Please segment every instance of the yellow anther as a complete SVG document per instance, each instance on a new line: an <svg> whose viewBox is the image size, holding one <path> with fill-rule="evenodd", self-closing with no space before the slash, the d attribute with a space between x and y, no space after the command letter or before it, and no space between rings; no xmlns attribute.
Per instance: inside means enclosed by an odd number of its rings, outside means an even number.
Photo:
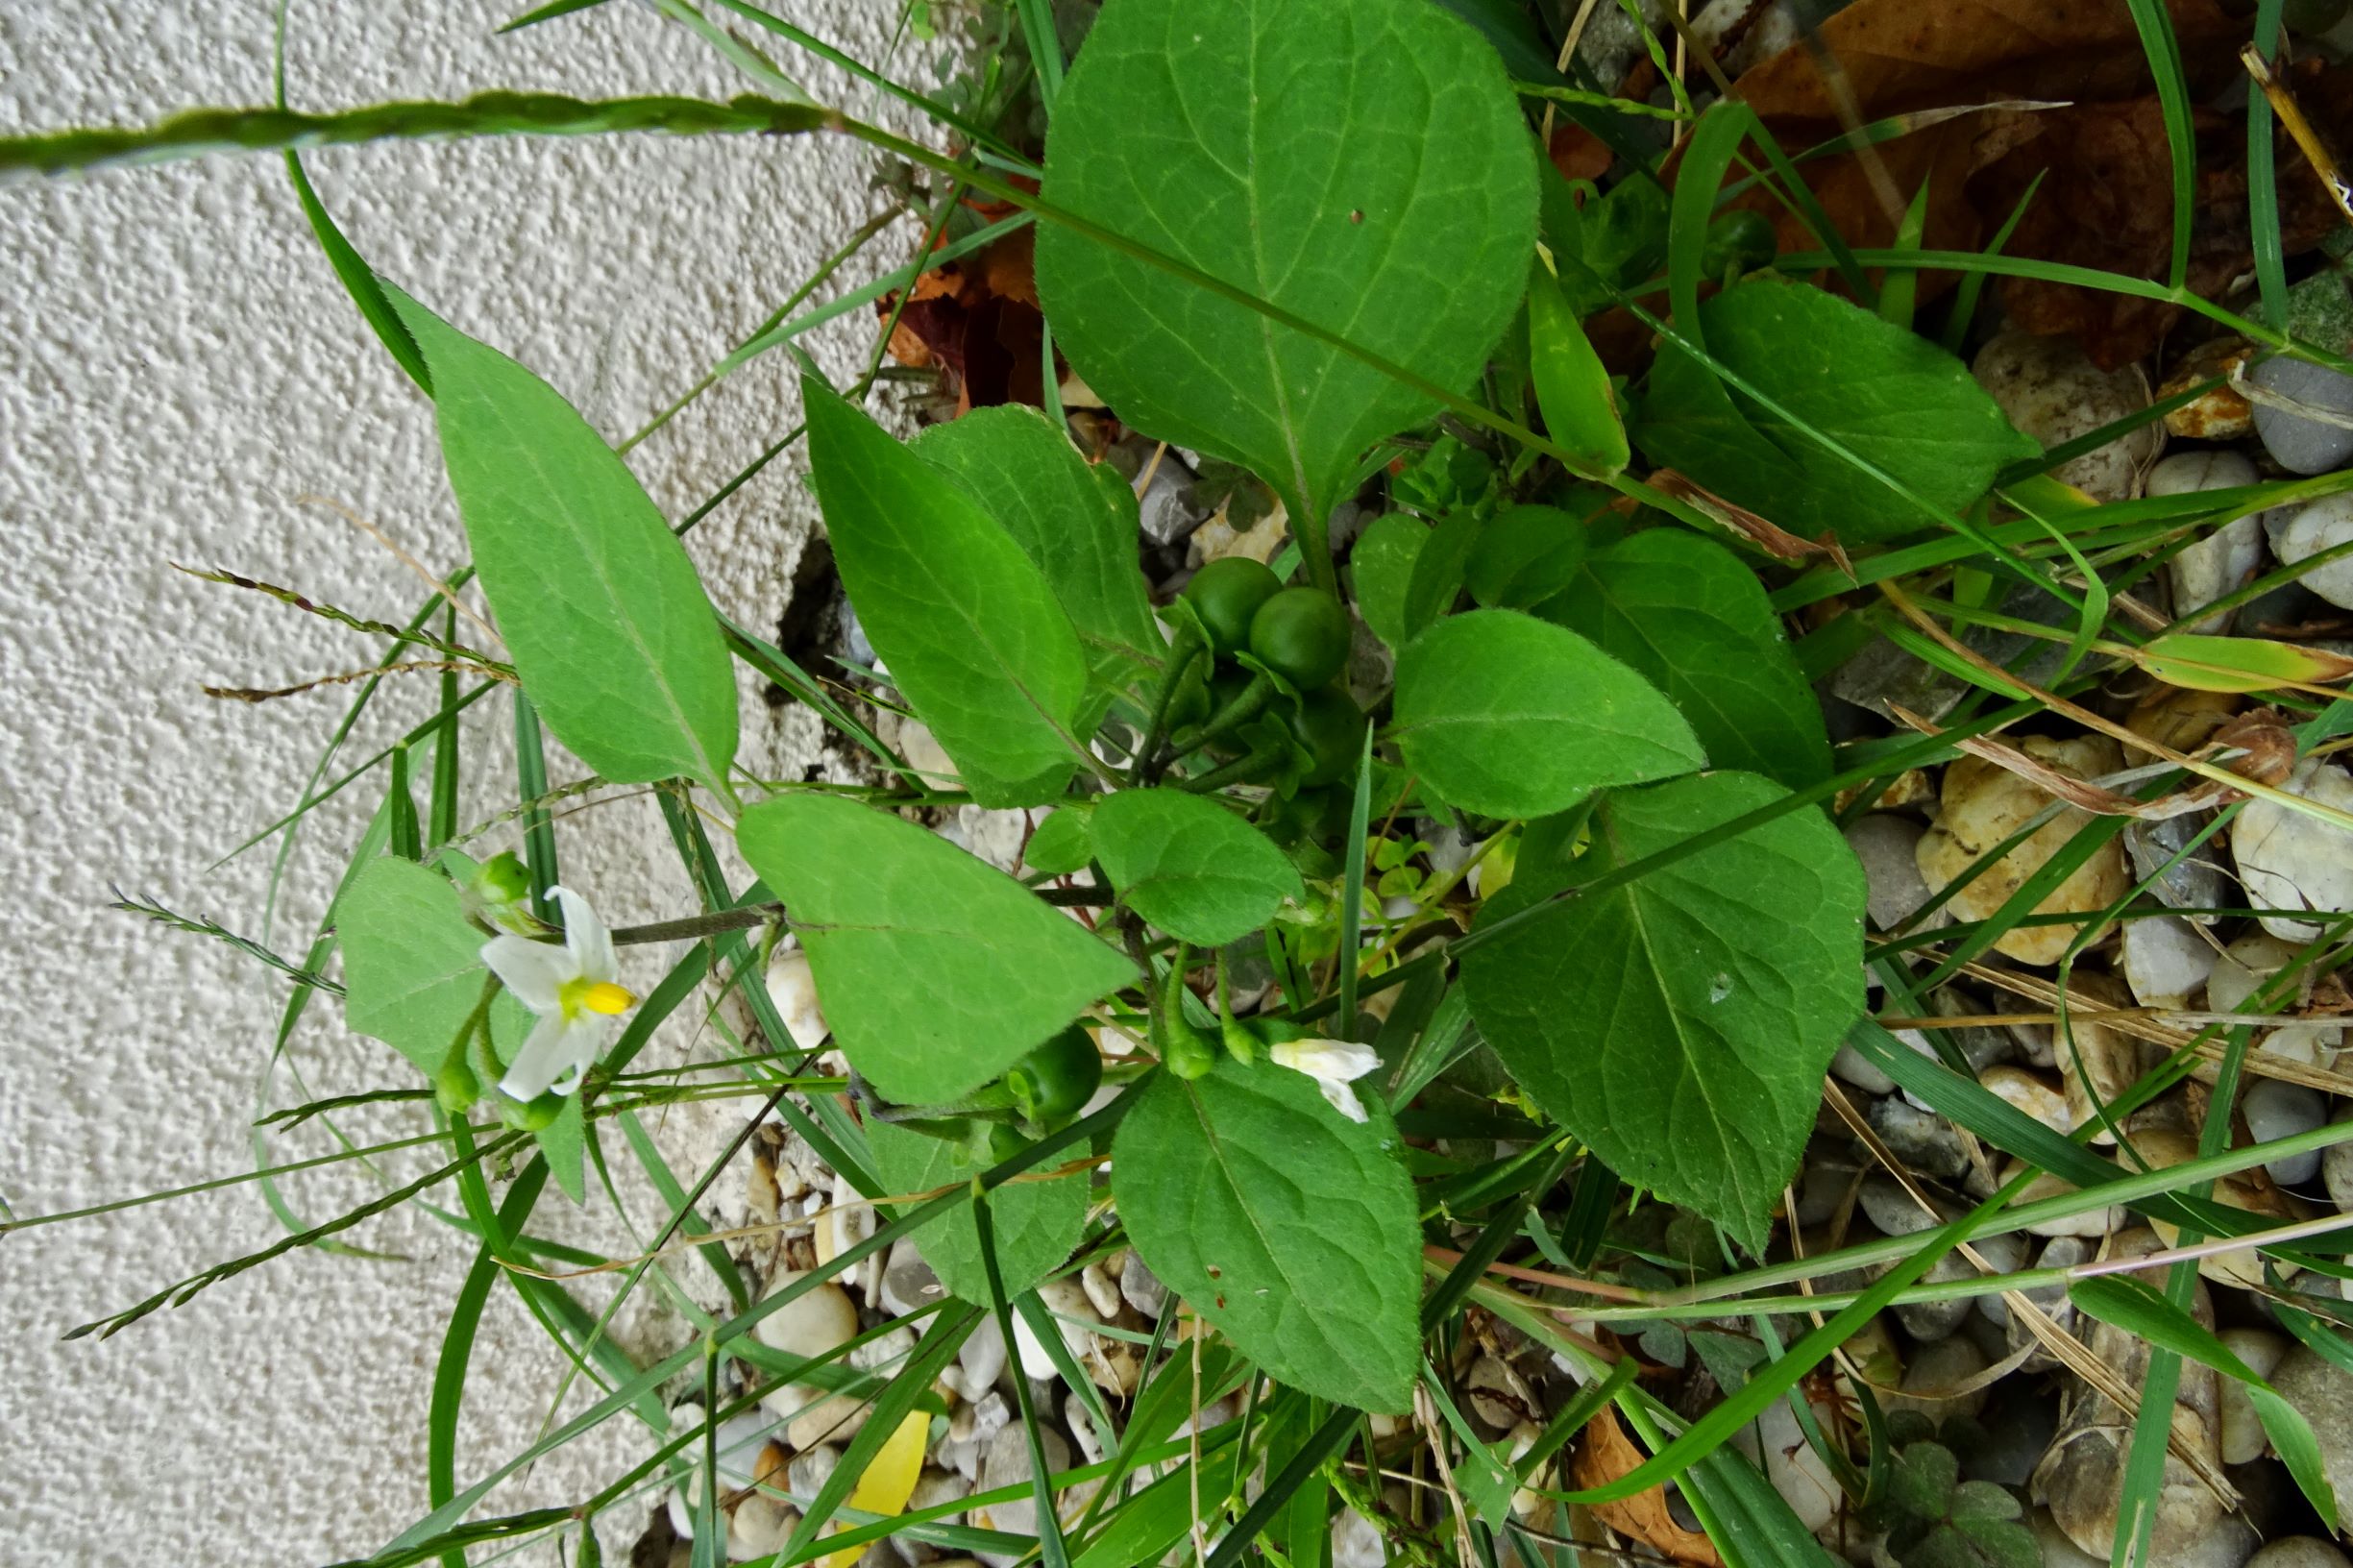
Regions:
<svg viewBox="0 0 2353 1568"><path fill-rule="evenodd" d="M637 998L624 987L610 982L598 982L588 987L581 1003L591 1012L608 1016L619 1015L634 1005Z"/></svg>

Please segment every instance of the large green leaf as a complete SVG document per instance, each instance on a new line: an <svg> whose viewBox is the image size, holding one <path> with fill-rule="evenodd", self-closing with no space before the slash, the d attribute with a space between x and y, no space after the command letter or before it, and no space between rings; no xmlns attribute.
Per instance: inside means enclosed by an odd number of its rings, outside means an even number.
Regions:
<svg viewBox="0 0 2353 1568"><path fill-rule="evenodd" d="M1134 491L1114 467L1089 464L1061 430L1039 410L1022 404L981 408L921 433L911 450L961 482L1039 568L1080 637L1101 692L1116 693L1162 665L1165 645L1152 612L1139 556L1139 505Z"/></svg>
<svg viewBox="0 0 2353 1568"><path fill-rule="evenodd" d="M1393 649L1409 640L1406 622L1408 593L1419 552L1433 532L1429 527L1408 513L1391 511L1375 518L1356 540L1350 554L1352 595L1360 617L1380 640Z"/></svg>
<svg viewBox="0 0 2353 1568"><path fill-rule="evenodd" d="M1048 135L1044 198L1087 220L1247 292L1449 390L1467 386L1515 313L1535 234L1536 188L1532 144L1493 50L1469 28L1421 0L1108 0L1063 88ZM1370 443L1430 416L1437 403L1361 361L1159 267L1057 224L1039 232L1038 282L1058 344L1122 418L1157 436L1247 465L1270 480L1315 536Z"/></svg>
<svg viewBox="0 0 2353 1568"><path fill-rule="evenodd" d="M1395 1131L1378 1093L1360 1095L1371 1119L1352 1123L1327 1103L1308 1076L1262 1062L1247 1068L1224 1057L1208 1076L1190 1082L1156 1073L1115 1135L1113 1193L1131 1238L1154 1274L1276 1379L1336 1403L1380 1411L1406 1409L1418 1360L1420 1233Z"/></svg>
<svg viewBox="0 0 2353 1568"><path fill-rule="evenodd" d="M1170 789L1120 791L1102 799L1092 812L1092 847L1122 900L1154 926L1187 942L1206 946L1221 946L1262 927L1286 898L1299 898L1303 892L1297 870L1270 840L1226 808L1206 797Z"/></svg>
<svg viewBox="0 0 2353 1568"><path fill-rule="evenodd" d="M1400 744L1407 766L1444 799L1463 809L1496 817L1533 818L1566 809L1595 789L1671 776L1704 766L1705 757L1683 716L1651 684L1574 632L1515 611L1478 610L1441 620L1405 648L1398 659L1392 735Z"/></svg>
<svg viewBox="0 0 2353 1568"><path fill-rule="evenodd" d="M372 861L350 881L336 899L334 918L343 958L347 1021L354 1030L390 1044L430 1078L448 1059L458 1030L480 1000L489 975L480 954L487 938L464 919L456 888L444 876L407 860L388 856ZM528 1014L503 993L491 1012L493 1037L502 1062L529 1029Z"/></svg>
<svg viewBox="0 0 2353 1568"><path fill-rule="evenodd" d="M1067 1259L1081 1237L1089 1202L1089 1184L1083 1174L1072 1178L1006 1184L990 1194L990 1216L1003 1287L1009 1298L1020 1294ZM968 1182L985 1166L973 1163L965 1145L872 1120L867 1130L876 1169L890 1191L909 1195ZM973 1211L965 1205L925 1225L914 1237L919 1252L952 1295L984 1306L991 1300Z"/></svg>
<svg viewBox="0 0 2353 1568"><path fill-rule="evenodd" d="M734 676L717 619L681 545L625 464L560 394L522 365L451 327L397 289L385 290L429 368L445 461L480 580L523 684L549 729L581 761L613 782L648 782L686 774L723 794L739 733Z"/></svg>
<svg viewBox="0 0 2353 1568"><path fill-rule="evenodd" d="M1078 635L1038 565L962 483L908 450L815 376L803 380L813 475L845 586L890 676L949 754L975 798L991 806L1037 805L1061 794L1082 752L1075 731L1090 677Z"/></svg>
<svg viewBox="0 0 2353 1568"><path fill-rule="evenodd" d="M1532 267L1528 301L1531 377L1549 434L1590 477L1601 478L1620 474L1630 459L1628 440L1609 376L1552 272L1540 261Z"/></svg>
<svg viewBox="0 0 2353 1568"><path fill-rule="evenodd" d="M1899 480L1930 505L1953 512L1975 502L2004 464L2039 453L2039 445L2015 429L1959 361L1932 344L1843 299L1805 283L1753 277L1703 302L1700 317L1708 353L1792 415ZM1718 494L1808 539L1826 530L1850 543L1882 539L1930 527L1937 519L1744 395L1728 390L1710 368L1663 344L1640 407L1634 441L1654 465L1675 468Z"/></svg>
<svg viewBox="0 0 2353 1568"><path fill-rule="evenodd" d="M1544 1110L1628 1180L1704 1213L1761 1252L1770 1210L1794 1170L1820 1106L1822 1076L1846 1029L1863 1010L1861 949L1865 881L1851 852L1822 814L1804 811L1784 816L1600 894L1577 897L1466 955L1462 971L1474 1017L1514 1076ZM1605 797L1594 814L1589 855L1547 878L1516 881L1484 911L1489 919L1527 906L1566 883L1635 861L1777 799L1786 792L1751 773L1712 773Z"/></svg>
<svg viewBox="0 0 2353 1568"><path fill-rule="evenodd" d="M485 940L463 920L455 890L445 877L406 860L385 856L363 868L337 897L335 912L345 975L347 1021L353 1029L392 1046L429 1076L446 1061L457 1032L481 997L486 974L479 953Z"/></svg>
<svg viewBox="0 0 2353 1568"><path fill-rule="evenodd" d="M992 1079L1077 1016L1086 1005L1136 978L1131 965L1087 929L994 869L914 823L837 796L796 793L747 809L737 838L746 859L786 904L788 919L806 948L827 1020L849 1060L891 1100L920 1104L955 1099Z"/></svg>
<svg viewBox="0 0 2353 1568"><path fill-rule="evenodd" d="M1737 557L1711 541L1676 528L1656 528L1591 553L1565 592L1542 605L1538 612L1586 636L1658 686L1680 708L1716 767L1760 772L1793 788L1803 788L1829 775L1830 751L1818 702L1799 670L1762 585Z"/></svg>

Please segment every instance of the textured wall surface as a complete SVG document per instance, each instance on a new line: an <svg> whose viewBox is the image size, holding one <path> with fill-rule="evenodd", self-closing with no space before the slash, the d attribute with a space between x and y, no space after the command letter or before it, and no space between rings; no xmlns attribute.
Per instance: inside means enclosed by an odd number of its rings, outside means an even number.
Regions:
<svg viewBox="0 0 2353 1568"><path fill-rule="evenodd" d="M283 982L223 946L107 911L110 882L302 953L380 786L373 778L312 814L271 907L273 843L215 863L294 802L348 695L330 690L257 707L208 699L199 685L276 686L369 664L378 645L260 599L183 576L172 566L224 567L371 615L399 618L418 602L422 583L325 497L439 570L463 557L427 408L375 344L314 246L277 159L247 157L0 188L0 1194L25 1218L251 1171L255 1108L398 1081L396 1059L319 1011L265 1083ZM426 1509L426 1410L448 1304L473 1256L464 1237L410 1207L349 1233L378 1259L298 1251L102 1341L60 1342L61 1332L286 1234L253 1184L9 1236L0 1245L0 1481L12 1560L297 1564L369 1554ZM311 174L363 255L446 316L534 366L616 439L677 396L883 203L870 159L846 142L639 138L371 147L312 154ZM289 91L303 109L511 86L596 94L657 90L726 95L751 86L650 8L615 4L502 39L491 30L522 6L485 0L295 0ZM270 0L9 0L0 6L0 128L141 120L188 104L268 100ZM793 380L780 355L733 377L630 454L658 503L676 517L795 422ZM714 514L690 542L717 600L751 625L772 624L813 509L797 469L778 462ZM456 1471L462 1482L516 1453L542 1428L564 1365L504 1289L478 1341ZM560 822L565 875L619 921L687 912L658 819L643 798L585 806ZM647 1450L641 1433L618 1424L502 1486L492 1508L572 1501ZM894 37L896 0L812 0L784 9L860 57L929 83L930 60ZM278 1189L290 1213L316 1224L427 1168L411 1151L284 1177ZM746 684L746 761L757 771L797 769L812 745L805 712L770 710ZM508 718L495 699L473 710L469 820L492 818L514 798L497 763ZM366 719L342 753L355 762L416 721L429 693L404 685ZM584 1215L551 1196L549 1222L618 1253L630 1250L601 1195ZM871 341L863 312L813 341L837 375ZM259 1144L269 1163L332 1153L316 1125ZM382 1114L342 1119L354 1139L413 1136L422 1120ZM847 274L853 282L905 257L915 236L897 227ZM839 74L809 64L801 79L831 102L868 104Z"/></svg>

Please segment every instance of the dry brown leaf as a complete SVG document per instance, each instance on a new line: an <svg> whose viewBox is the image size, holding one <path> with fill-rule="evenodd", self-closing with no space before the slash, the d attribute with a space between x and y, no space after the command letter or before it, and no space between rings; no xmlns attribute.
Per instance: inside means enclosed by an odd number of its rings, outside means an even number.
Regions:
<svg viewBox="0 0 2353 1568"><path fill-rule="evenodd" d="M1655 469L1646 482L1662 493L1680 500L1780 560L1798 562L1818 555L1826 556L1851 580L1855 577L1851 564L1837 539L1826 529L1812 542L1802 539L1763 517L1713 494L1674 469Z"/></svg>
<svg viewBox="0 0 2353 1568"><path fill-rule="evenodd" d="M1623 1500L1591 1506L1593 1514L1610 1529L1637 1540L1672 1561L1697 1568L1716 1568L1722 1560L1705 1533L1682 1530L1669 1513L1664 1486L1654 1486ZM1581 1430L1571 1462L1571 1487L1582 1490L1612 1482L1635 1469L1647 1458L1624 1433L1612 1410L1604 1409Z"/></svg>
<svg viewBox="0 0 2353 1568"><path fill-rule="evenodd" d="M2205 810L2244 797L2243 793L2216 780L2206 780L2148 800L2142 800L2059 772L2019 748L1988 736L1954 738L1953 746L2022 779L2060 801L2093 814L2156 821ZM2295 740L2276 710L2262 710L2231 721L2197 754L2203 760L2218 760L2218 753L2239 748L2246 753L2222 764L2231 771L2259 783L2276 786L2294 769ZM1941 726L1896 702L1888 703L1890 716L1925 736L1945 734Z"/></svg>
<svg viewBox="0 0 2353 1568"><path fill-rule="evenodd" d="M1808 161L1802 169L1834 228L1858 249L1889 245L1898 216L1883 194L1931 186L1923 243L1929 249L1978 250L2040 175L2044 182L2005 251L2142 278L2162 278L2171 258L2172 185L2162 117L2126 0L1860 0L1822 25L1816 48L1801 42L1746 72L1735 87L1792 153L1825 143L1859 123L1919 114L1908 134L1879 145ZM2038 334L2073 334L2104 368L2150 353L2181 310L2165 303L2014 277L1998 284L2011 319ZM2214 295L2251 266L2242 118L2201 113L2190 286ZM2202 103L2229 80L2251 23L2213 0L2169 0L2194 99ZM2291 255L2319 242L2335 219L2326 189L2309 171L2291 176L2303 158L2282 137L2280 205L2284 242ZM2283 75L2324 137L2353 131L2353 72L2308 61ZM1774 218L1785 249L1819 248L1802 220L1758 190L1740 200ZM1951 286L1951 274L1924 274L1923 302ZM1853 121L1840 111L1839 88L1851 95ZM1938 120L1931 111L1973 109L1981 111Z"/></svg>

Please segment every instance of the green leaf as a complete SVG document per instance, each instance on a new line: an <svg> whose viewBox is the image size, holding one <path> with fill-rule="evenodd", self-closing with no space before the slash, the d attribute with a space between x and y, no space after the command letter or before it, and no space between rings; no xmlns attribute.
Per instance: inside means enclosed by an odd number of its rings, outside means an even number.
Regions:
<svg viewBox="0 0 2353 1568"><path fill-rule="evenodd" d="M1093 858L1090 811L1077 805L1065 805L1052 812L1032 833L1023 852L1023 863L1033 871L1051 876L1066 875L1082 869Z"/></svg>
<svg viewBox="0 0 2353 1568"><path fill-rule="evenodd" d="M786 904L789 921L807 950L824 1012L844 1053L891 1100L919 1104L952 1100L988 1082L1071 1020L1088 1004L1136 978L1131 966L1083 926L1040 900L1014 880L914 823L837 796L796 793L759 803L745 812L736 835L744 857Z"/></svg>
<svg viewBox="0 0 2353 1568"><path fill-rule="evenodd" d="M1248 1068L1221 1056L1211 1074L1189 1082L1156 1072L1118 1129L1114 1148L1112 1190L1131 1238L1154 1274L1276 1379L1323 1399L1374 1411L1402 1411L1409 1403L1419 1354L1420 1234L1394 1128L1377 1094L1360 1095L1371 1120L1354 1123L1330 1107L1308 1076L1262 1062Z"/></svg>
<svg viewBox="0 0 2353 1568"><path fill-rule="evenodd" d="M1811 810L1783 816L1598 896L1580 896L1464 956L1463 976L1475 1020L1514 1076L1544 1110L1628 1180L1719 1222L1761 1255L1770 1209L1794 1170L1820 1106L1822 1076L1845 1030L1863 1010L1861 956L1864 881L1856 860L1826 818ZM1750 773L1713 773L1605 797L1593 816L1588 855L1546 880L1518 878L1483 911L1489 920L1527 906L1567 883L1629 863L1774 801L1787 792Z"/></svg>
<svg viewBox="0 0 2353 1568"><path fill-rule="evenodd" d="M959 480L904 447L814 375L802 379L813 475L845 586L892 678L948 752L977 801L998 807L1042 803L1061 794L1083 752L1074 731L1090 677L1077 633L1038 565Z"/></svg>
<svg viewBox="0 0 2353 1568"><path fill-rule="evenodd" d="M1406 624L1407 596L1419 552L1431 535L1430 527L1406 512L1387 512L1374 519L1355 542L1350 556L1353 596L1359 615L1381 641L1394 649L1409 639Z"/></svg>
<svg viewBox="0 0 2353 1568"><path fill-rule="evenodd" d="M1487 525L1485 512L1471 506L1452 510L1440 519L1415 554L1404 600L1402 626L1408 643L1454 610L1464 587L1468 562Z"/></svg>
<svg viewBox="0 0 2353 1568"><path fill-rule="evenodd" d="M1220 804L1205 796L1169 789L1121 791L1103 798L1093 811L1092 839L1096 855L1125 903L1159 930L1203 947L1222 946L1264 925L1284 900L1305 895L1297 870L1272 841Z"/></svg>
<svg viewBox="0 0 2353 1568"><path fill-rule="evenodd" d="M1753 277L1704 301L1698 309L1709 354L1792 414L1903 482L1929 504L1958 511L1977 501L2005 463L2038 453L2038 445L2013 429L1957 358L1866 310L1809 284ZM1676 468L1709 490L1805 538L1827 530L1849 544L1882 539L1930 527L1937 521L1795 428L1720 382L1713 371L1672 346L1662 346L1639 412L1634 440L1654 465Z"/></svg>
<svg viewBox="0 0 2353 1568"><path fill-rule="evenodd" d="M2102 1275L2075 1281L2068 1288L2071 1303L2092 1316L2131 1333L2157 1347L2218 1371L2243 1384L2264 1429L2290 1472L2331 1531L2338 1530L2339 1510L2325 1460L2307 1418L2213 1334L2183 1310L2142 1281L2121 1275Z"/></svg>
<svg viewBox="0 0 2353 1568"><path fill-rule="evenodd" d="M1442 620L1399 653L1392 733L1409 769L1445 800L1465 810L1505 818L1532 818L1562 811L1595 789L1651 780L1699 769L1706 760L1690 727L1667 698L1638 675L1572 631L1514 611L1479 610Z"/></svg>
<svg viewBox="0 0 2353 1568"><path fill-rule="evenodd" d="M1120 692L1164 663L1165 643L1152 615L1139 556L1139 503L1127 481L1109 465L1090 465L1042 411L1023 404L981 408L925 431L910 444L912 452L957 479L1036 564L1076 630L1101 693Z"/></svg>
<svg viewBox="0 0 2353 1568"><path fill-rule="evenodd" d="M587 1131L583 1097L576 1093L567 1096L555 1120L533 1134L559 1187L575 1204L585 1203L586 1194L584 1164Z"/></svg>
<svg viewBox="0 0 2353 1568"><path fill-rule="evenodd" d="M1532 270L1528 306L1532 379L1549 435L1577 461L1572 465L1590 478L1603 478L1621 473L1630 457L1628 441L1608 375L1550 270L1539 260Z"/></svg>
<svg viewBox="0 0 2353 1568"><path fill-rule="evenodd" d="M995 1188L990 1196L992 1234L1006 1292L1018 1295L1070 1257L1082 1235L1089 1200L1089 1183L1082 1177L1038 1182L1015 1182ZM968 1182L987 1166L972 1163L966 1145L876 1120L868 1124L868 1137L876 1168L891 1193L918 1193ZM966 1205L924 1226L914 1237L919 1253L950 1293L968 1302L987 1305L989 1293L973 1211Z"/></svg>
<svg viewBox="0 0 2353 1568"><path fill-rule="evenodd" d="M1818 782L1830 774L1830 750L1818 701L1801 673L1763 588L1743 562L1723 547L1677 527L1648 529L1593 553L1565 592L1538 612L1584 635L1655 684L1681 710L1715 766L1761 773L1796 790Z"/></svg>
<svg viewBox="0 0 2353 1568"><path fill-rule="evenodd" d="M1070 71L1048 132L1043 198L1085 220L1274 305L1447 390L1467 387L1514 315L1535 234L1536 188L1532 145L1496 54L1476 33L1423 0L1109 0ZM1058 344L1124 420L1157 436L1246 465L1270 481L1314 538L1372 442L1428 418L1435 399L1254 310L1060 224L1039 232L1037 279Z"/></svg>
<svg viewBox="0 0 2353 1568"><path fill-rule="evenodd" d="M2134 661L2168 685L2194 690L2228 693L2261 692L2292 685L2331 683L2353 675L2353 659L2326 649L2258 638L2174 633L2157 637L2130 653Z"/></svg>
<svg viewBox="0 0 2353 1568"><path fill-rule="evenodd" d="M525 688L550 730L579 759L611 782L650 782L686 774L724 796L738 736L735 678L716 616L681 545L623 460L555 390L513 359L453 329L398 289L386 290L430 371L443 454L481 583Z"/></svg>
<svg viewBox="0 0 2353 1568"><path fill-rule="evenodd" d="M1588 548L1584 527L1578 517L1555 506L1526 505L1507 509L1489 522L1474 543L1465 564L1466 586L1481 606L1521 609L1531 608L1565 590L1574 579Z"/></svg>
<svg viewBox="0 0 2353 1568"><path fill-rule="evenodd" d="M487 939L464 919L457 892L446 877L411 862L389 856L373 861L351 881L336 900L335 919L343 955L347 1021L354 1030L390 1044L430 1078L448 1058L458 1032L482 996L488 972L479 955ZM519 1042L530 1026L527 1012L509 996L502 994L491 1014L494 1041Z"/></svg>

